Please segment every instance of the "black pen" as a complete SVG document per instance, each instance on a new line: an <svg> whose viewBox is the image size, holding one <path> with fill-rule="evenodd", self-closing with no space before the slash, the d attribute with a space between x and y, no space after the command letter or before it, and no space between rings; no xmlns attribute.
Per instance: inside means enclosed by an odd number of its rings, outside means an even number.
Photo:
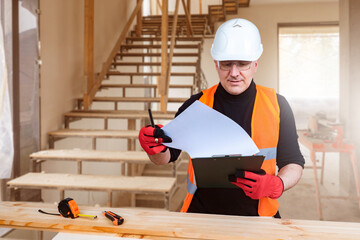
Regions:
<svg viewBox="0 0 360 240"><path fill-rule="evenodd" d="M150 121L152 127L156 127L155 126L152 114L150 107L148 110Z"/></svg>

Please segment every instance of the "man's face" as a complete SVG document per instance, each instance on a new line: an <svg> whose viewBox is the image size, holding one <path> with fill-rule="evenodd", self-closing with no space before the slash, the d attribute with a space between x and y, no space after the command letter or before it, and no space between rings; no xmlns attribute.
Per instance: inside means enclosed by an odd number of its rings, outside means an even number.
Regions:
<svg viewBox="0 0 360 240"><path fill-rule="evenodd" d="M258 61L249 62L243 61L221 61L219 68L217 61L214 61L220 80L221 84L228 93L232 95L238 95L245 91L249 86L256 71L258 66ZM244 65L246 70L241 71L238 69L244 69ZM249 69L245 64L250 64Z"/></svg>

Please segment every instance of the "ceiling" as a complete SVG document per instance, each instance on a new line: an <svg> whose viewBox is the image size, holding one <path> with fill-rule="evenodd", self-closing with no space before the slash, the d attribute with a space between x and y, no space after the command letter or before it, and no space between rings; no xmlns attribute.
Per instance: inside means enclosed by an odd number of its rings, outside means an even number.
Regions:
<svg viewBox="0 0 360 240"><path fill-rule="evenodd" d="M340 0L250 0L250 5L270 4L288 3L302 3L302 2L306 3L313 2L313 3L318 2L337 2Z"/></svg>

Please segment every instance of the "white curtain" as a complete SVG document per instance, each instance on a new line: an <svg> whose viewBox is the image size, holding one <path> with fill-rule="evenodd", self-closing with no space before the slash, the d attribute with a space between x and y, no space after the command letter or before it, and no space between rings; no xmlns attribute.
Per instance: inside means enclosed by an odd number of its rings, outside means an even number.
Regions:
<svg viewBox="0 0 360 240"><path fill-rule="evenodd" d="M0 23L0 179L10 178L12 170L13 160L13 137L11 112L10 103L6 65L4 50L4 46L3 31Z"/></svg>

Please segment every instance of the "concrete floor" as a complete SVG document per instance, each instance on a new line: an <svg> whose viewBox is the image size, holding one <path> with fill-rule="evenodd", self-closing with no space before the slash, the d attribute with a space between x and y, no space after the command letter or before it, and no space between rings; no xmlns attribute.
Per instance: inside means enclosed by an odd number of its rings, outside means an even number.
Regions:
<svg viewBox="0 0 360 240"><path fill-rule="evenodd" d="M293 188L283 193L279 200L280 204L280 213L283 218L298 219L319 220L314 183L314 175L308 150L302 147L300 148L306 160L305 167L302 177L298 184ZM328 221L360 222L360 208L355 198L351 199L321 199L321 203L323 214L323 220ZM335 153L327 153L325 158L324 183L320 188L320 193L323 195L340 196L346 196L346 193L341 192L341 189L339 185L339 154ZM321 159L321 154L318 152L317 160ZM318 170L318 178L320 178L320 170ZM320 161L317 163L320 167ZM353 178L352 172L350 177Z"/></svg>

